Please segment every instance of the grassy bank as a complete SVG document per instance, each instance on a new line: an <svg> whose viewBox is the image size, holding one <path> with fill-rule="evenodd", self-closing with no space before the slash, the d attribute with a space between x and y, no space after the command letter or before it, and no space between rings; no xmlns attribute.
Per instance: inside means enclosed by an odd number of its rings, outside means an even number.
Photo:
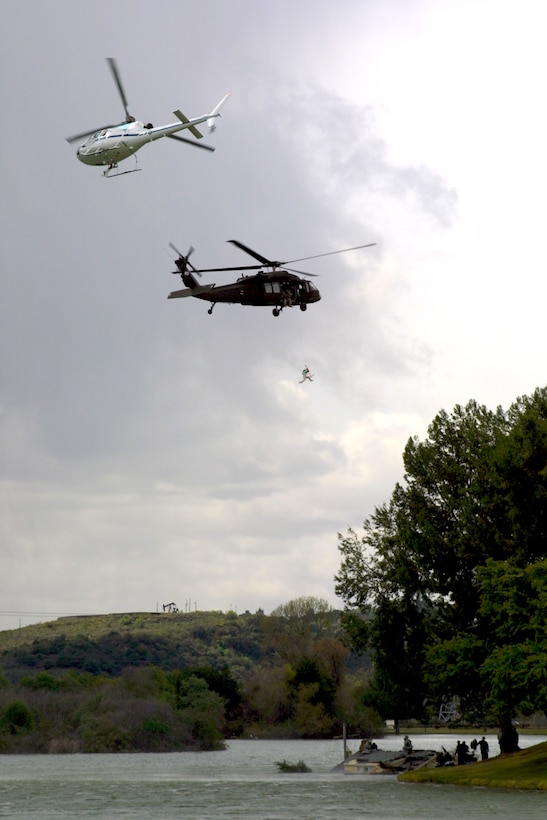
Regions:
<svg viewBox="0 0 547 820"><path fill-rule="evenodd" d="M470 786L520 789L547 790L547 741L510 755L499 756L486 761L460 766L418 770L399 776L400 781L413 782Z"/></svg>

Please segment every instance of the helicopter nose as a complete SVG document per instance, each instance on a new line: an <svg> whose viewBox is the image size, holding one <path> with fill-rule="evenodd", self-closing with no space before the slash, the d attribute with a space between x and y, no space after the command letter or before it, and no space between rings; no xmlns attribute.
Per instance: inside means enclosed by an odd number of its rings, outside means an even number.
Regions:
<svg viewBox="0 0 547 820"><path fill-rule="evenodd" d="M88 152L86 148L82 146L81 146L77 149L76 154L77 158L81 161L85 163Z"/></svg>

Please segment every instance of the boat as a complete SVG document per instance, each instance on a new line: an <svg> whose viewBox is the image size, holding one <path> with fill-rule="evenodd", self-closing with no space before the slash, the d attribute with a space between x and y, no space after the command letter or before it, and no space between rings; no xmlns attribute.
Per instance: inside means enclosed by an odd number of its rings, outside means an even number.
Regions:
<svg viewBox="0 0 547 820"><path fill-rule="evenodd" d="M346 757L334 770L342 771L346 774L377 775L396 775L422 768L433 767L437 765L437 753L432 750L407 750L389 751L376 748L366 748Z"/></svg>

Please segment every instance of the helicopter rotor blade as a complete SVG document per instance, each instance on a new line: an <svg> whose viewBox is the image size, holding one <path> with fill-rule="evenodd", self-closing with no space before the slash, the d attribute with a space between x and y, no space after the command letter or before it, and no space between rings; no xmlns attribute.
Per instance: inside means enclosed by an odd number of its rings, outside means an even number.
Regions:
<svg viewBox="0 0 547 820"><path fill-rule="evenodd" d="M108 64L119 92L123 104L126 117L125 122L134 122L135 118L129 114L127 100L115 58L105 58ZM119 123L92 128L87 131L76 134L66 138L67 142L72 143L76 142L90 135L103 130L116 127Z"/></svg>
<svg viewBox="0 0 547 820"><path fill-rule="evenodd" d="M307 257L297 259L289 260L279 264L290 264L296 262L304 261L308 260L327 256L355 250L370 247L375 245L378 243L370 243L368 244L354 247L325 253Z"/></svg>
<svg viewBox="0 0 547 820"><path fill-rule="evenodd" d="M320 274L315 274L298 270L293 268L285 267L284 265L284 270L304 276L309 277L318 277L319 275Z"/></svg>
<svg viewBox="0 0 547 820"><path fill-rule="evenodd" d="M126 122L131 122L135 120L129 113L128 108L128 104L124 89L121 81L121 77L115 58L109 57L111 58L106 58L108 64L119 92L124 108L126 116Z"/></svg>
<svg viewBox="0 0 547 820"><path fill-rule="evenodd" d="M368 244L340 250L282 262L274 261L268 259L237 240L232 239L227 241L259 261L261 264L257 265L237 266L221 267L197 270L191 266L196 274L200 275L205 272L223 272L244 271L259 270L264 267L268 268L277 269L283 266L285 270L295 274L307 277L316 277L320 274L314 274L285 266L294 262L303 261L374 246L377 243L368 243ZM169 243L171 248L189 265L188 258L193 251L192 247L185 258L173 244Z"/></svg>
<svg viewBox="0 0 547 820"><path fill-rule="evenodd" d="M370 247L376 245L376 243L369 243L365 245L358 246L306 257L286 261L282 262L269 260L263 256L237 240L229 240L229 242L255 258L265 266L273 268L278 268L282 266L296 262L304 261L355 250ZM303 275L315 275L298 271L294 270L295 273L303 273Z"/></svg>
<svg viewBox="0 0 547 820"><path fill-rule="evenodd" d="M259 270L265 266L261 265L251 265L249 266L237 266L225 267L209 269L200 269L199 273L208 272L225 272L236 271Z"/></svg>
<svg viewBox="0 0 547 820"><path fill-rule="evenodd" d="M79 141L83 138L98 132L104 130L116 127L116 124L110 124L108 125L104 125L100 127L96 127L80 133L73 135L64 139L68 142L72 144Z"/></svg>
<svg viewBox="0 0 547 820"><path fill-rule="evenodd" d="M196 147L213 152L216 150L214 147L204 144L199 143L193 140L186 138L180 136L175 134L166 135L167 137L174 140L186 143L195 147Z"/></svg>
<svg viewBox="0 0 547 820"><path fill-rule="evenodd" d="M184 258L183 254L182 254L176 246L171 242L169 242L169 247L176 253L181 257Z"/></svg>
<svg viewBox="0 0 547 820"><path fill-rule="evenodd" d="M232 239L227 241L229 242L253 257L266 266L275 267L280 263L272 262L260 254L254 251L242 243L237 240Z"/></svg>

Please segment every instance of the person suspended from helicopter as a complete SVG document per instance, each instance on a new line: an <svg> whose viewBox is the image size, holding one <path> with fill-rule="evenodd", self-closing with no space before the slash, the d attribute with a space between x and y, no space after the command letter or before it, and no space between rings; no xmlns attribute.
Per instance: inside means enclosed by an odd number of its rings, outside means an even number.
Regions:
<svg viewBox="0 0 547 820"><path fill-rule="evenodd" d="M306 364L302 372L302 378L299 383L303 383L306 380L313 381L313 378L314 374L310 375L310 371L307 365Z"/></svg>
<svg viewBox="0 0 547 820"><path fill-rule="evenodd" d="M295 296L291 288L287 285L283 285L281 289L281 303L282 307L290 307L294 304Z"/></svg>

